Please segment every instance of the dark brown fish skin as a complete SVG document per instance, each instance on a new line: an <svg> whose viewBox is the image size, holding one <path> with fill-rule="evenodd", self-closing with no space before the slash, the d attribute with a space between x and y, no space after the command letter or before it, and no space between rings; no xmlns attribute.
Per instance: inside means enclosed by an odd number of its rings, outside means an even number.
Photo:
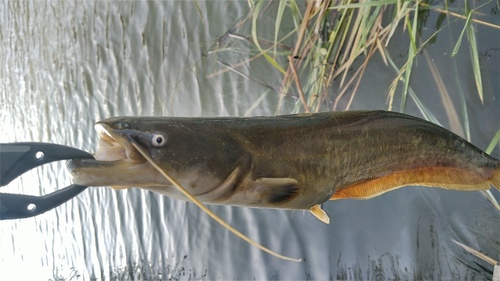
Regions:
<svg viewBox="0 0 500 281"><path fill-rule="evenodd" d="M160 165L174 177L183 180L184 187L205 203L288 209L307 209L331 199L339 199L349 197L368 198L396 188L400 185L422 184L461 190L483 190L494 184L499 189L500 181L500 162L460 137L432 123L405 114L383 111L352 111L263 117L239 118L200 118L118 117L100 121L111 127L118 135L138 141ZM155 184L145 188L183 199L170 184L162 179ZM166 147L155 148L150 144L153 133L161 133L168 138ZM74 162L69 169L74 173L85 176L85 168L92 166L90 162ZM377 192L367 190L374 179L383 188ZM231 173L233 181L216 191L218 187ZM436 176L427 183L429 171L435 172ZM355 186L363 186L362 195L357 195ZM117 185L128 185L117 181Z"/></svg>

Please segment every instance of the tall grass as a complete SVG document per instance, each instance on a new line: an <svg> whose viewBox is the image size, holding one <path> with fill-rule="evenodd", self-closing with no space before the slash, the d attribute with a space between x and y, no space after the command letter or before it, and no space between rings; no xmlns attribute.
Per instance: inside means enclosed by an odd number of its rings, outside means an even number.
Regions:
<svg viewBox="0 0 500 281"><path fill-rule="evenodd" d="M251 36L238 38L252 44L256 48L253 59L264 56L270 67L282 74L281 84L277 92L283 97L291 92L298 95L296 111L316 112L324 105L327 98L331 98L331 87L334 82L336 87L332 110L349 109L369 61L377 53L388 66L394 60L388 48L397 30L399 39L406 37L408 44L405 63L397 67L393 83L387 88L388 102L388 109L393 111L396 94L401 103L396 107L404 112L410 92L410 85L415 59L443 28L450 25L450 18L463 23L463 29L451 54L455 56L462 46L462 42L467 40L479 99L484 100L478 49L474 30L477 23L499 30L500 26L477 19L480 15L478 10L486 5L491 5L493 0L486 1L472 10L467 4L462 11L456 9L451 12L446 1L440 7L423 0L408 1L394 0L363 1L351 0L313 0L305 1L287 0L279 1L249 0L250 12L237 24L238 28L245 22L251 22ZM428 12L446 15L446 24L441 27L429 38L420 38L423 16ZM264 25L260 23L266 13L274 16L274 22L267 24L265 32L261 32ZM347 106L339 108L339 101L349 94ZM293 22L294 30L285 32L282 27L288 24ZM218 52L231 49L217 45L211 52ZM271 37L266 39L263 33L272 33ZM449 107L450 110L466 114L466 110L457 111ZM280 112L282 104L280 102L276 112ZM236 65L232 65L232 71L237 70ZM465 134L468 135L468 129L464 128ZM228 34L236 39L236 34ZM443 95L442 86L439 92ZM401 36L401 29L405 35ZM357 71L352 71L355 66Z"/></svg>

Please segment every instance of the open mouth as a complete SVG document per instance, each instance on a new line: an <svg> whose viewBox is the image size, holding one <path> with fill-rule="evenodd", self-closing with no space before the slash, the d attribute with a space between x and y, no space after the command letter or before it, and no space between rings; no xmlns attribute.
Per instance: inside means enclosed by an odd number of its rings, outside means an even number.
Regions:
<svg viewBox="0 0 500 281"><path fill-rule="evenodd" d="M121 135L117 133L109 126L103 123L98 123L95 125L95 129L100 137L98 143L98 149L94 155L96 161L116 161L137 162L141 162L141 163L146 161L127 139L126 139Z"/></svg>
<svg viewBox="0 0 500 281"><path fill-rule="evenodd" d="M89 186L112 186L121 188L126 187L150 185L150 178L154 178L148 170L151 170L145 159L133 145L126 135L133 132L116 131L110 126L103 122L99 122L94 126L99 136L98 148L94 155L94 159L73 159L68 161L66 165L73 177L72 180L74 184Z"/></svg>

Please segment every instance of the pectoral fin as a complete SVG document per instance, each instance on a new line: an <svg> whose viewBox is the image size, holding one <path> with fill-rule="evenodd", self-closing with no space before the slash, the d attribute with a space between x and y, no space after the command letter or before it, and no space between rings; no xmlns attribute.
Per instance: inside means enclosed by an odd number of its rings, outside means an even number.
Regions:
<svg viewBox="0 0 500 281"><path fill-rule="evenodd" d="M291 178L260 178L255 180L256 189L261 195L261 200L265 202L276 204L284 203L289 201L296 197L299 193L298 183L295 179Z"/></svg>
<svg viewBox="0 0 500 281"><path fill-rule="evenodd" d="M331 223L330 222L330 219L327 213L323 210L322 210L320 205L318 204L310 208L310 212L317 218L323 222L327 224Z"/></svg>

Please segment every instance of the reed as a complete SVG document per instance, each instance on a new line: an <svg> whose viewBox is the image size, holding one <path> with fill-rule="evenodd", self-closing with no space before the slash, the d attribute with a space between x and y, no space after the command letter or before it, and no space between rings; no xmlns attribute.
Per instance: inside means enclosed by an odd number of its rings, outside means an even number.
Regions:
<svg viewBox="0 0 500 281"><path fill-rule="evenodd" d="M447 27L458 21L463 27L451 54L457 54L466 38L470 52L473 72L479 98L484 101L478 50L474 29L476 25L484 25L494 29L500 29L499 25L483 21L478 10L486 5L491 5L493 0L487 1L472 9L467 4L461 9L454 7L452 12L446 0L442 5L435 5L428 1L372 0L361 1L353 0L311 0L305 1L287 0L279 1L249 0L250 12L228 32L222 37L247 42L252 56L250 60L239 62L233 65L225 65L229 68L211 75L216 75L226 71L237 71L238 67L263 56L273 69L282 75L281 84L276 91L283 97L294 92L298 98L295 111L318 112L328 98L334 100L333 106L328 107L332 110L345 110L350 108L369 61L377 53L388 66L394 60L387 47L391 44L394 34L398 34L398 40L406 38L408 45L405 62L397 67L393 82L387 89L389 111L394 109L395 96L399 94L397 109L404 112L410 92L410 84L416 57L423 51L425 46ZM421 30L427 13L436 13L444 16L444 23L430 38L420 38ZM217 45L209 52L242 52L238 47ZM248 23L251 27L250 36L237 35L233 31ZM457 110L449 107L446 113L466 115L466 109ZM338 101L349 94L347 105L340 109ZM273 22L262 24L262 18L271 17ZM445 88L440 86L439 93L442 99ZM280 113L283 102L280 102L276 111ZM464 134L468 136L468 128L463 128ZM335 80L334 91L331 89ZM337 93L333 98L331 92Z"/></svg>

